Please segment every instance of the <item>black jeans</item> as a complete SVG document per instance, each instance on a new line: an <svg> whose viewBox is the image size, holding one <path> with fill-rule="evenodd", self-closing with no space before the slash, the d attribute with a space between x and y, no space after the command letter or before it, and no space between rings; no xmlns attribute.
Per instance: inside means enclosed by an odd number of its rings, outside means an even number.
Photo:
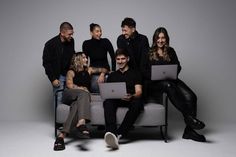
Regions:
<svg viewBox="0 0 236 157"><path fill-rule="evenodd" d="M143 106L142 99L134 99L128 102L129 101L125 101L118 99L108 99L103 102L104 107L104 111L106 128L106 132L111 132L115 134L119 135L119 134L123 136L127 135L128 132L132 126L135 122L143 108ZM116 117L116 112L118 107L128 107L128 110L119 128L117 130Z"/></svg>
<svg viewBox="0 0 236 157"><path fill-rule="evenodd" d="M166 93L172 104L182 113L184 117L189 116L191 116L196 117L197 113L197 97L193 91L182 81L179 79L175 80L171 80L157 81L152 81L148 83L148 93L157 92Z"/></svg>

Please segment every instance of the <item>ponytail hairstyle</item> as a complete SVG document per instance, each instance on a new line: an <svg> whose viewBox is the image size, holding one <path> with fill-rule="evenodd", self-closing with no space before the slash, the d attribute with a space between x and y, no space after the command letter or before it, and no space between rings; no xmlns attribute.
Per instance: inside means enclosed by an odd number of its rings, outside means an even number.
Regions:
<svg viewBox="0 0 236 157"><path fill-rule="evenodd" d="M101 29L100 25L93 23L91 23L90 26L90 32L92 32L95 28L96 27L100 27Z"/></svg>

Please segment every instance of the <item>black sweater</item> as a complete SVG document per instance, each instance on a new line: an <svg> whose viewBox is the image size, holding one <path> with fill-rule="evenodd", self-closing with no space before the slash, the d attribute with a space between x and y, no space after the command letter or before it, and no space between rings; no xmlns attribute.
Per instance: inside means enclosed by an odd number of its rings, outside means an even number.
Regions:
<svg viewBox="0 0 236 157"><path fill-rule="evenodd" d="M111 43L108 39L104 38L102 38L99 40L92 38L92 39L84 41L82 47L83 51L90 59L90 64L92 67L96 67L105 68L109 70L110 70L110 68L107 57L107 51L110 55L112 64L112 70L115 71L116 69L116 65L114 51L113 47Z"/></svg>
<svg viewBox="0 0 236 157"><path fill-rule="evenodd" d="M178 59L177 55L175 51L172 47L169 47L167 51L168 54L170 58L170 61L166 61L161 58L158 60L150 60L149 63L149 67L147 72L149 75L149 80L151 76L151 65L162 65L177 64L178 66L178 74L179 74L182 68Z"/></svg>
<svg viewBox="0 0 236 157"><path fill-rule="evenodd" d="M55 80L55 79L59 79L60 74L61 75L65 76L68 70L70 65L71 59L75 51L74 48L74 39L71 40L71 42L66 42L62 43L60 37L60 35L58 35L46 42L43 52L43 56L42 57L43 61L43 65L45 69L45 72L51 82Z"/></svg>
<svg viewBox="0 0 236 157"><path fill-rule="evenodd" d="M127 39L123 36L125 35L120 35L117 40L117 47L128 51L130 57L129 64L130 67L136 69L141 72L143 78L144 76L145 78L145 70L147 67L148 60L149 44L148 39L145 35L139 34L136 30L133 35L129 38Z"/></svg>

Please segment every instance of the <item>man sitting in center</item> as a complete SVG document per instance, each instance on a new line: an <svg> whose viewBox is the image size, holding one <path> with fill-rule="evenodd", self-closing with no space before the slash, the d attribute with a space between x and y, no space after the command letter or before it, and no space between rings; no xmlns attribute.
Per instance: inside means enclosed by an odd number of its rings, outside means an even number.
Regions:
<svg viewBox="0 0 236 157"><path fill-rule="evenodd" d="M128 66L129 57L128 53L124 50L119 48L116 52L116 61L118 68L118 70L110 74L107 79L107 82L124 82L126 83L127 93L128 93L124 98L120 99L106 99L103 104L104 106L105 123L106 127L106 133L104 137L105 141L107 145L108 146L114 149L118 149L119 148L119 144L118 142L120 137L126 136L128 132L135 122L140 113L143 109L143 105L141 97L142 96L142 92L141 77L140 73L132 69ZM116 112L118 107L126 107L129 109L126 114L119 128L117 128L116 119Z"/></svg>

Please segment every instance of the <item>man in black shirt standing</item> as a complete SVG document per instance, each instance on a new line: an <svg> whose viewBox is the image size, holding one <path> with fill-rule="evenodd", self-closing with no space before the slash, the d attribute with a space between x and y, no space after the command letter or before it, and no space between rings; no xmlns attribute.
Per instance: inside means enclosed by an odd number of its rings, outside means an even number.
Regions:
<svg viewBox="0 0 236 157"><path fill-rule="evenodd" d="M72 38L74 31L73 32L73 27L70 23L66 22L63 22L60 26L60 31L59 35L56 36L46 42L43 52L43 58L42 56L43 61L43 65L45 69L45 72L49 79L52 84L54 93L55 93L56 90L62 89L64 88L65 76L69 68L72 57L75 51L74 46L74 39ZM58 96L58 101L61 101L61 95Z"/></svg>
<svg viewBox="0 0 236 157"><path fill-rule="evenodd" d="M134 68L141 72L142 76L142 78L146 78L146 69L148 61L149 44L148 39L145 35L139 34L136 29L136 23L134 20L134 19L126 17L122 22L121 24L122 30L122 34L118 37L117 42L117 46L118 48L127 50L129 54L130 58L129 64L130 68Z"/></svg>
<svg viewBox="0 0 236 157"><path fill-rule="evenodd" d="M128 132L136 120L138 116L143 108L143 105L141 100L142 92L141 78L140 74L136 70L129 68L128 63L129 59L129 55L126 51L122 49L118 49L116 52L116 61L118 68L118 70L110 74L107 79L107 82L124 82L126 83L127 91L127 96L122 99L106 99L103 104L104 106L104 111L106 127L106 133L104 137L107 144L109 146L114 149L118 149L119 145L118 141L121 136L125 136ZM116 113L117 109L119 106L126 107L128 107L128 110L119 128L117 130L116 117Z"/></svg>

